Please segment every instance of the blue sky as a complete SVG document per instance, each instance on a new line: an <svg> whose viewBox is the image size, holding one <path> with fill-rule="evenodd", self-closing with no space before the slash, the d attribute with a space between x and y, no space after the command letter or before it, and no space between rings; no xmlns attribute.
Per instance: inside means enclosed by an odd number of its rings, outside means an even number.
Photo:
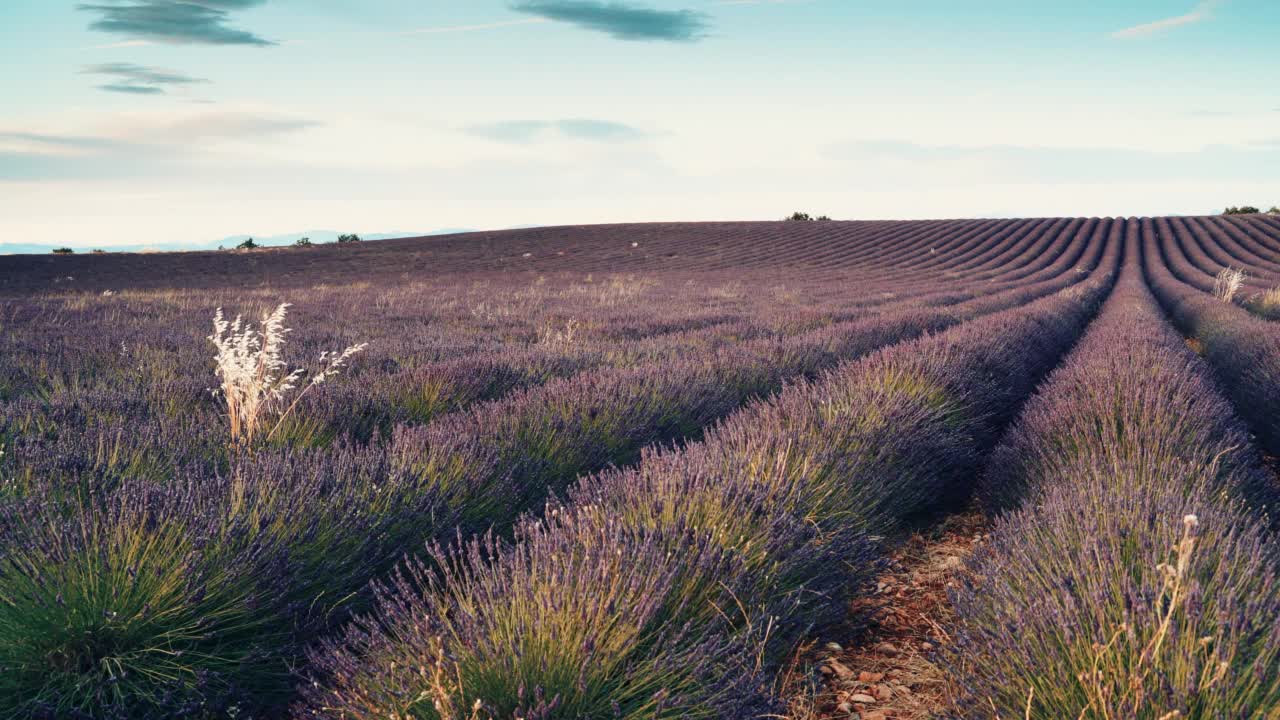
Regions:
<svg viewBox="0 0 1280 720"><path fill-rule="evenodd" d="M844 218L880 218L1207 213L1229 204L1280 204L1280 4L1267 0L1082 2L983 0L722 0L6 0L0 13L0 241L92 246L203 241L241 233L269 235L316 227L367 232L590 222L778 218L798 208Z"/></svg>

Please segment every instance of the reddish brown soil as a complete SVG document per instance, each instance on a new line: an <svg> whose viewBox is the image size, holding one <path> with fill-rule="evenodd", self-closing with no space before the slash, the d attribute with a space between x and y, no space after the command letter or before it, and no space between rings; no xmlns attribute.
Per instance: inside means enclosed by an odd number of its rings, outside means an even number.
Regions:
<svg viewBox="0 0 1280 720"><path fill-rule="evenodd" d="M911 536L894 551L889 569L878 579L875 593L853 603L850 609L854 625L866 627L856 638L825 638L807 648L801 662L820 663L822 682L815 688L798 688L792 677L790 720L922 720L941 717L950 706L953 691L944 672L935 662L939 650L952 640L946 629L953 626L954 614L946 592L964 570L966 560L984 539L990 522L980 513L972 512L953 516L931 531Z"/></svg>

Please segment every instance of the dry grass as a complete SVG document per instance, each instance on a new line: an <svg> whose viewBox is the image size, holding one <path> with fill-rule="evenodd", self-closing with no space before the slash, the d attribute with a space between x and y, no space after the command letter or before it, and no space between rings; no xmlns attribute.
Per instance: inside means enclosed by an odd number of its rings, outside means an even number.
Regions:
<svg viewBox="0 0 1280 720"><path fill-rule="evenodd" d="M1272 319L1280 318L1280 287L1276 287L1261 293L1252 299L1251 304L1254 311L1263 316Z"/></svg>
<svg viewBox="0 0 1280 720"><path fill-rule="evenodd" d="M1239 270L1228 267L1223 269L1215 278L1213 293L1220 300L1228 303L1233 302L1236 295L1243 285L1246 276L1243 270Z"/></svg>
<svg viewBox="0 0 1280 720"><path fill-rule="evenodd" d="M538 327L538 344L553 349L566 349L573 346L577 339L581 324L578 320L570 318L563 325L548 323Z"/></svg>
<svg viewBox="0 0 1280 720"><path fill-rule="evenodd" d="M367 343L350 346L341 352L323 353L320 357L320 369L310 375L301 392L288 399L307 373L305 369L288 370L282 354L286 336L291 331L285 324L289 304L283 302L273 312L263 314L259 330L239 316L229 322L218 308L214 320L214 333L207 338L216 346L216 373L222 384L214 392L226 405L230 436L234 445L249 446L265 432L265 438L270 439L292 413L307 392L339 373L352 356L366 349Z"/></svg>
<svg viewBox="0 0 1280 720"><path fill-rule="evenodd" d="M1188 515L1183 518L1184 533L1172 551L1172 562L1159 565L1163 581L1161 594L1154 606L1157 620L1150 637L1142 640L1142 649L1133 663L1133 653L1117 650L1118 643L1133 642L1133 628L1126 624L1117 628L1106 644L1095 644L1093 663L1089 672L1081 674L1079 679L1087 694L1088 703L1080 712L1079 719L1098 718L1113 720L1129 717L1137 709L1147 709L1148 699L1142 694L1152 674L1164 675L1170 671L1164 663L1179 662L1182 658L1160 653L1177 614L1184 610L1188 597L1187 578L1197 539L1196 532L1199 523L1196 515ZM1207 655L1198 684L1199 691L1204 691L1221 681L1231 664L1219 656L1218 644L1213 636L1200 639L1200 649ZM1161 712L1157 720L1174 720L1184 717L1179 710Z"/></svg>

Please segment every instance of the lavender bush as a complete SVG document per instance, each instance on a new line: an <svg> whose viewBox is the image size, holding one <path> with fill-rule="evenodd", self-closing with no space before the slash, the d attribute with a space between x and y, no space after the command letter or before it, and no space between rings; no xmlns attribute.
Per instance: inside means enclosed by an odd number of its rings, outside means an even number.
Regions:
<svg viewBox="0 0 1280 720"><path fill-rule="evenodd" d="M743 717L741 703L756 696L739 691L722 698L723 688L758 687L757 672L773 669L806 628L839 614L839 596L862 587L875 569L870 534L896 526L966 480L980 450L1035 382L1070 345L1108 285L1117 260L1114 237L1102 277L1073 290L854 362L736 415L714 429L703 442L678 450L648 454L637 468L595 476L578 487L567 504L553 503L543 520L525 522L512 545L473 542L452 553L435 551L437 570L410 564L409 577L381 586L376 613L357 622L311 658L318 675L303 691L309 701L297 711L301 716L364 718L395 716L438 718L533 716ZM617 533L654 543L633 555Z"/></svg>
<svg viewBox="0 0 1280 720"><path fill-rule="evenodd" d="M953 595L962 626L950 659L967 696L966 717L1110 717L1161 718L1255 717L1280 703L1280 626L1273 622L1280 610L1279 548L1269 536L1258 509L1275 500L1277 489L1228 404L1219 395L1206 367L1165 323L1142 280L1138 226L1130 225L1125 269L1116 291L1080 345L1046 384L990 458L980 493L992 507L1015 510L999 521L990 542L978 552L965 585Z"/></svg>
<svg viewBox="0 0 1280 720"><path fill-rule="evenodd" d="M1262 670L1276 661L1269 629L1246 619L1274 614L1274 551L1256 511L1275 486L1196 357L1137 305L1073 359L1077 410L1093 427L1053 411L986 457L1035 384L1072 345L1117 268L1126 235L1147 251L1129 258L1119 296L1131 297L1139 259L1156 293L1203 352L1252 430L1273 450L1273 324L1211 297L1213 273L1228 263L1267 283L1280 265L1280 226L1268 220L1236 219L1054 219L852 223L785 229L767 223L554 228L410 242L241 255L19 259L0 274L0 470L0 717L224 717L228 715L334 717L750 717L777 711L768 692L773 673L809 628L841 619L843 600L863 590L883 554L876 539L918 525L977 490L993 509L1032 508L1002 553L1040 553L997 605L1039 592L1053 619L1076 618L1070 652L1025 672L1054 673L1086 657L1092 682L1033 688L1045 709L1076 700L1132 715L1125 687L1189 717L1244 716L1274 700ZM255 316L304 291L290 355L371 343L335 386L306 397L253 454L237 451L210 386L207 319L220 306ZM982 671L1003 716L1021 716L1026 700L1017 651L975 633ZM1123 607L1078 608L1071 589L1042 583L1063 576L1089 597L1124 597ZM198 289L139 288L130 277L145 277ZM1068 528L1072 504L1100 514ZM1087 560L1100 568L1093 578L1063 572ZM1115 477L1174 479L1119 486Z"/></svg>
<svg viewBox="0 0 1280 720"><path fill-rule="evenodd" d="M1235 407L1268 451L1274 454L1280 452L1280 419L1274 409L1280 406L1280 328L1240 308L1219 302L1209 295L1183 283L1160 261L1159 242L1151 222L1142 222L1144 246L1144 270L1152 292L1182 332L1197 341L1206 359L1222 382L1223 388Z"/></svg>

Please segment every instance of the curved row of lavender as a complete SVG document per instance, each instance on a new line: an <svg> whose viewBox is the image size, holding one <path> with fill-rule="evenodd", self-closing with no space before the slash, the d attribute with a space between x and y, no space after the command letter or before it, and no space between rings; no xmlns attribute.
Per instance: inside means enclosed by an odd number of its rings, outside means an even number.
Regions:
<svg viewBox="0 0 1280 720"><path fill-rule="evenodd" d="M82 288L96 292L126 288L197 288L208 290L311 287L318 280L336 285L369 282L404 285L429 277L489 274L532 279L539 275L605 273L755 273L796 268L806 272L878 270L899 262L914 269L933 250L943 253L927 236L949 236L1005 224L1009 221L974 220L803 223L741 222L713 223L660 223L551 227L298 248L270 248L245 252L217 252L51 256L13 256L0 258L0 294Z"/></svg>
<svg viewBox="0 0 1280 720"><path fill-rule="evenodd" d="M1100 222L1107 257L1092 278L1063 292L847 363L723 421L698 444L648 453L638 467L595 475L575 487L566 502L550 504L542 519L523 522L510 545L491 538L433 552L432 563L412 563L379 587L377 608L311 655L314 674L296 715L311 718L625 717L629 718L752 717L771 709L766 682L808 628L840 617L845 595L865 589L876 568L874 538L964 490L981 456L1043 375L1069 350L1109 289L1119 262L1121 222Z"/></svg>
<svg viewBox="0 0 1280 720"><path fill-rule="evenodd" d="M563 490L580 474L612 464L628 465L644 446L679 437L696 437L695 431L752 398L775 393L785 379L811 377L837 363L928 332L937 332L968 319L1020 305L1080 281L1086 275L1059 268L1059 273L1042 281L944 308L911 308L838 325L781 342L744 342L702 363L689 363L682 367L647 367L588 374L518 394L478 410L420 428L403 430L394 437L388 452L413 476L444 488L450 504L476 529L509 526L519 513L539 506L548 494ZM1088 248L1083 267L1092 269L1100 262L1106 245L1101 224L1092 235L1077 240L1082 251ZM681 422L685 427L667 431L666 424Z"/></svg>
<svg viewBox="0 0 1280 720"><path fill-rule="evenodd" d="M1248 268L1255 281L1260 285L1264 279L1267 287L1273 287L1280 279L1280 239L1280 227L1266 221L1265 217L1249 217L1233 222L1226 219L1217 222L1203 218L1189 218L1179 219L1192 229L1191 239L1198 245L1197 254L1210 264L1201 268L1214 275L1222 266Z"/></svg>
<svg viewBox="0 0 1280 720"><path fill-rule="evenodd" d="M1186 268L1194 271L1198 277L1213 277L1224 267L1242 267L1249 270L1250 283L1264 288L1275 287L1277 276L1262 259L1234 241L1251 237L1250 231L1256 232L1266 223L1244 220L1236 222L1225 220L1215 222L1209 219L1189 218L1162 218L1157 221L1163 231L1162 238L1168 245L1185 259Z"/></svg>
<svg viewBox="0 0 1280 720"><path fill-rule="evenodd" d="M1280 708L1280 548L1259 511L1280 496L1275 476L1265 470L1245 428L1218 389L1207 366L1167 323L1143 281L1139 228L1131 222L1124 270L1114 293L1078 347L1044 385L991 456L978 494L993 511L1008 511L971 563L967 582L953 594L960 627L951 655L953 672L968 695L963 717L1263 718Z"/></svg>
<svg viewBox="0 0 1280 720"><path fill-rule="evenodd" d="M37 716L170 717L269 707L289 699L289 663L309 639L363 605L365 583L426 540L510 522L579 474L629 460L647 443L687 436L749 398L775 390L788 377L815 372L853 354L1030 300L1083 279L1075 265L1095 266L1103 249L1098 222L1080 238L1081 223L1060 223L1055 260L1002 261L1020 274L1009 289L985 296L993 276L979 289L956 285L956 298L977 298L931 309L905 301L898 311L745 342L700 342L698 329L680 335L670 363L590 370L462 413L443 415L417 430L397 429L388 439L352 432L312 443L314 431L247 456L226 452L201 380L180 373L194 331L156 321L221 300L199 295L161 295L152 302L116 302L116 296L20 306L5 321L65 325L66 337L86 337L79 347L36 333L27 337L31 350L10 368L43 374L40 382L11 381L4 397L5 484L0 511L0 711ZM458 335L417 335L410 291L388 299L337 289L327 295L337 331L299 343L311 347L341 344L370 325L344 322L364 299L382 303L397 322L380 328L382 338L408 341L374 360L378 369L413 358L419 342L469 349L497 342L483 335L473 343L463 317ZM117 357L114 335L69 322L84 306L107 328L129 320L152 320L146 330L132 329ZM698 361L682 347L699 347L712 356ZM1046 247L1044 240L1027 234L1023 248ZM818 287L839 296L840 285Z"/></svg>
<svg viewBox="0 0 1280 720"><path fill-rule="evenodd" d="M977 290L958 294L955 283L891 283L878 293L875 286L819 276L769 278L769 293L745 292L759 281L749 275L681 277L617 276L565 284L491 287L510 278L485 278L460 289L446 284L422 284L377 291L367 288L316 288L300 311L306 332L296 340L305 355L365 340L373 345L355 371L365 380L308 399L305 426L286 428L286 434L306 444L329 443L341 429L364 441L401 423L425 423L437 414L592 367L630 365L658 360L675 352L705 352L708 341L719 345L753 336L800 333L912 302L945 305L1013 286L1063 252L1069 234L1059 233L1051 252L1027 255L1025 271L1012 262L988 267L970 282ZM200 400L207 374L186 369L204 367L205 316L220 304L246 305L243 293L223 292L151 297L130 294L101 298L77 297L12 305L0 363L0 401L26 392L57 404L70 403L88 415L102 403L93 395L136 396L140 387L154 390L128 402L150 405L129 414L166 418L165 407L213 408ZM205 437L217 443L217 417L200 413ZM275 307L269 293L257 292L250 305ZM716 329L706 340L680 332ZM131 455L142 451L128 446L115 455ZM616 342L655 336L644 344ZM977 279L1001 281L982 286Z"/></svg>
<svg viewBox="0 0 1280 720"><path fill-rule="evenodd" d="M1159 242L1154 225L1145 219L1142 223L1145 275L1152 291L1180 331L1197 342L1204 356L1222 382L1225 391L1266 450L1273 454L1280 454L1280 417L1275 410L1280 407L1280 327L1230 303L1225 303L1183 281L1161 259Z"/></svg>
<svg viewBox="0 0 1280 720"><path fill-rule="evenodd" d="M1267 217L1244 218L1158 218L1151 221L1152 229L1157 238L1159 249L1172 273L1180 280L1205 292L1216 292L1215 281L1222 272L1239 272L1240 287L1224 299L1235 302L1263 317L1273 319L1280 317L1280 224Z"/></svg>
<svg viewBox="0 0 1280 720"><path fill-rule="evenodd" d="M703 355L745 339L790 336L911 304L946 306L1062 271L1072 233L1059 233L1052 249L1028 264L1007 263L1008 276L963 292L934 285L916 299L897 291L893 303L862 285L851 299L849 285L821 282L808 286L830 296L814 307L789 297L791 290L746 294L738 284L707 288L631 277L550 289L540 285L503 292L485 287L468 289L469 302L458 301L449 289L419 286L376 294L334 289L321 292L310 305L309 332L298 340L306 355L368 337L374 345L354 371L360 378L308 399L298 420L283 427L284 439L291 445L326 446L341 436L365 442L400 425L424 424L440 414L594 368L671 362L686 354ZM25 455L49 456L68 472L166 476L177 466L222 454L216 406L204 394L207 376L182 370L207 364L200 339L206 330L191 323L221 299L190 295L150 303L137 298L74 299L15 307L0 359L0 397L11 420L8 453L19 479L31 474ZM77 429L77 435L59 435L48 430L64 424ZM375 324L361 306L369 302L380 307ZM332 318L332 325L313 330L315 316ZM550 329L547 343L538 338L538 324ZM643 303L648 314L636 312L633 301ZM55 329L50 329L45 313L55 316Z"/></svg>

